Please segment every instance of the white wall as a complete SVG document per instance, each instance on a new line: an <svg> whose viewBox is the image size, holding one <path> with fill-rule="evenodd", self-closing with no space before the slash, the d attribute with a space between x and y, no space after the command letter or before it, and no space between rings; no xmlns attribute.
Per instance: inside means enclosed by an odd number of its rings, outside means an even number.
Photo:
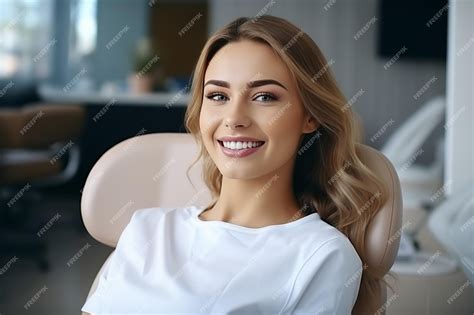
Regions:
<svg viewBox="0 0 474 315"><path fill-rule="evenodd" d="M449 0L448 50L447 114L446 127L446 155L445 182L452 180L451 184L446 185L448 195L457 192L467 185L473 185L474 179L474 94L474 1L466 0Z"/></svg>

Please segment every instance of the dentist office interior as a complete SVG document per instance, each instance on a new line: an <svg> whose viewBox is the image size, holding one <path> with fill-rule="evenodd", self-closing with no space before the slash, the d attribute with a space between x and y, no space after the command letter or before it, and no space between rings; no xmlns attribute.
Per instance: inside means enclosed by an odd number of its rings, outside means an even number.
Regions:
<svg viewBox="0 0 474 315"><path fill-rule="evenodd" d="M319 46L328 60L327 67L335 76L352 110L357 114L364 128L363 143L385 155L396 170L401 190L401 223L388 242L398 239L398 249L390 269L394 291L388 290L378 314L474 314L474 308L474 108L474 0L418 1L405 4L387 0L333 0L261 1L239 0L0 0L0 314L79 314L101 267L114 249L109 240L96 237L91 231L97 228L90 220L91 187L108 172L105 166L97 177L89 175L100 159L115 146L128 140L123 156L139 148L139 137L159 133L184 133L183 122L189 99L189 84L196 61L207 38L226 23L240 16L256 17L267 14L285 18L302 28ZM125 224L123 214L137 207L131 200L116 209L110 224ZM120 187L128 184L116 182L116 197L128 200ZM198 204L207 201L205 193L190 201Z"/></svg>

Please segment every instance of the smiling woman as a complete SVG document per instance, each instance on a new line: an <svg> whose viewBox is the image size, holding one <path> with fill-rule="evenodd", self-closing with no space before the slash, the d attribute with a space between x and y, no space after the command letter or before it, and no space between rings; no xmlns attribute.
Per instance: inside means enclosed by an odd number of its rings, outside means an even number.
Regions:
<svg viewBox="0 0 474 315"><path fill-rule="evenodd" d="M264 15L257 19L240 18L226 25L208 40L198 60L193 77L191 100L186 112L185 125L198 144L200 153L195 162L202 158L204 181L212 193L213 200L207 207L153 208L137 210L121 235L114 254L101 276L97 289L81 309L88 312L140 312L171 314L342 314L357 313L359 297L366 296L364 309L377 313L383 271L366 264L365 232L370 220L387 200L386 186L361 162L355 151L360 134L353 114L328 68L324 57L310 37L284 19Z"/></svg>
<svg viewBox="0 0 474 315"><path fill-rule="evenodd" d="M194 72L191 102L186 113L186 128L202 146L198 159L203 158L205 180L215 199L199 216L204 220L231 222L239 226L259 227L286 222L317 213L323 221L337 228L352 244L360 257L366 257L365 232L369 222L387 199L386 187L361 161L356 153L356 146L361 140L361 127L336 82L321 51L311 38L296 26L281 18L266 15L255 19L241 17L230 23L216 33L208 40L198 61ZM381 282L386 283L381 272L374 265L360 271L360 291L344 293L345 298L360 295L369 296L374 305L366 307L376 312ZM354 304L337 312L317 299L319 290L324 290L325 285L323 281L313 288L316 292L307 292L307 300L299 303L291 298L285 309L304 310L299 308L306 303L307 312L349 313ZM334 265L333 276L339 272ZM252 141L263 143L260 147ZM349 290L338 285L339 290Z"/></svg>
<svg viewBox="0 0 474 315"><path fill-rule="evenodd" d="M227 44L218 51L209 63L205 75L204 95L200 115L200 127L202 139L211 158L224 176L224 181L218 202L212 210L207 211L203 214L221 220L231 220L237 224L243 225L264 226L269 224L285 222L298 213L300 207L291 188L291 178L294 167L295 154L304 134L314 132L319 124L309 113L305 113L296 85L289 70L281 59L269 46L257 41L244 39ZM252 197L258 188L264 186L274 174L278 174L279 180L272 185L271 192L256 200ZM239 158L226 167L230 157ZM249 141L252 148L246 148Z"/></svg>

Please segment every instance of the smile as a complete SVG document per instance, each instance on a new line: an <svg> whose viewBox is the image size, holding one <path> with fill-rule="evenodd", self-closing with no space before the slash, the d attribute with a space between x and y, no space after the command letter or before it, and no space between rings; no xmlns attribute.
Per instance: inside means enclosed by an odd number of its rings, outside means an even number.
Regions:
<svg viewBox="0 0 474 315"><path fill-rule="evenodd" d="M261 141L253 142L226 142L224 145L224 142L217 140L223 153L227 156L232 157L243 157L248 156L258 151L265 143Z"/></svg>

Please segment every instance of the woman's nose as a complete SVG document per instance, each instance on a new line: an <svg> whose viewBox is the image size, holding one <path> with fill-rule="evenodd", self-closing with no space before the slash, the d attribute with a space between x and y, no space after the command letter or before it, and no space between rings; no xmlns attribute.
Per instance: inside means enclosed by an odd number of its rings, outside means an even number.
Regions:
<svg viewBox="0 0 474 315"><path fill-rule="evenodd" d="M244 123L240 121L234 120L226 120L225 125L227 127L233 129L240 127L248 127L248 124Z"/></svg>
<svg viewBox="0 0 474 315"><path fill-rule="evenodd" d="M247 112L247 104L242 100L238 97L229 105L227 113L226 111L224 122L226 127L234 128L241 127L247 127L251 124L251 120Z"/></svg>

